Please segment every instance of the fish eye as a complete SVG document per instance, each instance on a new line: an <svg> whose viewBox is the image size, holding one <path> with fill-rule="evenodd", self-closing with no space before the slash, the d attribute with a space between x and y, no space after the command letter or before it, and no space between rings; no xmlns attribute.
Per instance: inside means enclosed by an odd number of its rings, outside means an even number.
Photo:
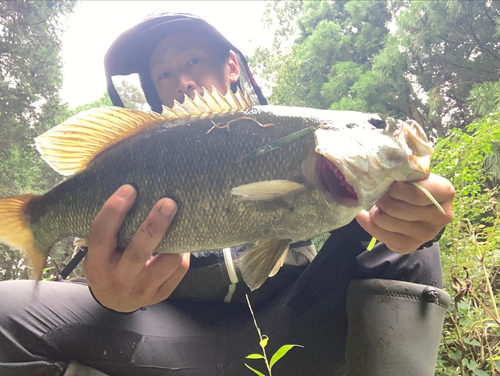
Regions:
<svg viewBox="0 0 500 376"><path fill-rule="evenodd" d="M189 59L188 65L195 65L199 63L199 59L198 58L194 58L190 60Z"/></svg>

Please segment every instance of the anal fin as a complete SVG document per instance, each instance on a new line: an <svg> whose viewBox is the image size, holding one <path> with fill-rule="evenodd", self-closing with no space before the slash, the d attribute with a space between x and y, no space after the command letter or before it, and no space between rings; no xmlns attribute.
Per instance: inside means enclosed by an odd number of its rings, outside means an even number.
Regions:
<svg viewBox="0 0 500 376"><path fill-rule="evenodd" d="M239 259L239 267L241 271L243 279L247 285L252 291L260 287L268 277L276 274L283 262L291 242L291 239L272 239L274 240L260 241L256 244L245 251Z"/></svg>
<svg viewBox="0 0 500 376"><path fill-rule="evenodd" d="M269 277L274 277L278 272L280 270L284 263L288 253L289 247L287 247L280 258L271 271L269 275Z"/></svg>

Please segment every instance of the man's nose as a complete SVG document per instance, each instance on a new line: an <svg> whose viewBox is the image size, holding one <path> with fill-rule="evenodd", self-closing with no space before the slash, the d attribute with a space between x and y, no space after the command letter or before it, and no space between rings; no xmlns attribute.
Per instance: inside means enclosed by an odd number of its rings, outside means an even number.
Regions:
<svg viewBox="0 0 500 376"><path fill-rule="evenodd" d="M177 91L178 93L190 95L196 88L196 83L190 75L182 74L180 75L179 75Z"/></svg>

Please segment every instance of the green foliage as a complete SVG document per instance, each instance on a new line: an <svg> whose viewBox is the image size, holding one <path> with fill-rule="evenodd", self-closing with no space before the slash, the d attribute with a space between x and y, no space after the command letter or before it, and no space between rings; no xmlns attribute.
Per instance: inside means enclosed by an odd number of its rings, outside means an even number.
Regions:
<svg viewBox="0 0 500 376"><path fill-rule="evenodd" d="M496 374L500 371L496 360L500 355L500 317L498 311L500 304L500 254L498 250L500 246L500 212L497 206L498 189L491 185L489 172L484 164L484 160L492 151L492 146L500 135L500 114L494 114L469 125L466 130L453 129L449 138L441 141L433 159L433 172L447 178L452 182L457 192L454 204L454 219L448 226L440 242L442 254L445 287L454 297L454 306L450 309L445 322L444 335L438 360L437 375L473 375Z"/></svg>
<svg viewBox="0 0 500 376"><path fill-rule="evenodd" d="M60 51L65 16L73 11L77 1L59 0L57 1L0 1L0 72L0 132L0 197L11 196L26 193L41 194L64 179L53 171L40 157L34 147L34 138L76 113L62 103L58 95L62 82ZM29 273L25 258L20 252L0 244L0 279L29 278ZM59 265L67 261L73 251L71 241L56 245L43 278L50 278L57 274ZM118 88L130 108L137 108L142 103L137 95L138 89L124 83ZM102 99L86 108L112 104L108 97L107 101Z"/></svg>
<svg viewBox="0 0 500 376"><path fill-rule="evenodd" d="M297 28L295 24L295 19L302 9L304 1L301 0L300 0L286 2L280 1L271 1L266 4L262 21L267 28L271 27L276 20L279 24L279 28L276 30L273 42L273 50L278 51L283 47L283 44L293 38L297 32Z"/></svg>
<svg viewBox="0 0 500 376"><path fill-rule="evenodd" d="M270 362L268 359L266 353L266 347L268 343L269 339L266 335L262 335L261 331L257 324L256 319L249 300L248 295L246 297L248 305L254 321L255 326L259 336L259 344L262 350L262 354L254 353L256 354L251 354L246 357L248 359L261 359L265 361L266 367L268 372L269 372L268 376L272 376L272 369L276 362L280 360L284 356L294 347L304 347L300 345L284 345L279 348L272 357ZM245 363L245 366L256 374L260 376L266 376L266 375L255 369Z"/></svg>
<svg viewBox="0 0 500 376"><path fill-rule="evenodd" d="M62 84L60 53L61 44L60 37L63 31L63 23L65 16L73 11L77 1L6 1L0 2L0 117L0 197L15 195L28 192L41 193L63 179L42 161L33 146L33 138L55 125L58 119L63 121L68 115L66 106L60 103L58 92ZM29 275L24 256L19 252L0 244L0 279L10 279L27 278Z"/></svg>
<svg viewBox="0 0 500 376"><path fill-rule="evenodd" d="M483 167L485 155L490 154L492 143L500 138L499 118L497 114L483 119L467 127L467 131L456 129L451 130L451 136L447 143L433 158L434 172L450 180L454 186L457 193L455 203L463 212L463 218L467 218L474 222L483 214L488 205L479 208L471 204L484 197L483 191L490 175Z"/></svg>
<svg viewBox="0 0 500 376"><path fill-rule="evenodd" d="M283 52L281 48L274 48L272 52L261 48L254 53L252 64L257 66L256 73L265 79L273 91L269 101L274 104L314 107L336 110L352 110L381 113L400 118L414 118L422 124L424 117L420 109L423 105L414 91L412 83L404 75L409 63L406 55L399 51L399 40L390 34L387 26L392 16L386 2L374 1L359 1L337 2L320 1L318 2L304 2L294 8L294 12L286 12L281 2L272 2L272 6L268 4L268 11L273 10L281 26L286 21L286 31L281 35L281 28L276 32L275 39L298 35L294 45ZM296 18L296 27L292 28L290 18L294 14ZM282 43L275 42L275 46L282 46Z"/></svg>
<svg viewBox="0 0 500 376"><path fill-rule="evenodd" d="M76 5L75 1L32 2L28 1L5 1L0 3L0 77L0 122L2 126L0 132L0 167L1 175L0 192L1 196L12 195L32 191L39 192L54 184L55 174L41 161L33 147L33 138L54 125L52 121L55 113L64 112L64 107L60 103L58 92L62 84L61 67L59 52L61 47L60 36L63 30L62 22L65 15L71 12Z"/></svg>
<svg viewBox="0 0 500 376"><path fill-rule="evenodd" d="M2 126L0 148L4 149L9 147L12 140L27 139L35 133L40 111L40 106L47 102L57 95L62 83L61 65L59 53L61 45L59 37L63 29L62 23L64 16L72 11L76 5L76 1L4 1L0 3L0 60L0 120Z"/></svg>
<svg viewBox="0 0 500 376"><path fill-rule="evenodd" d="M39 192L54 184L55 175L40 160L33 147L33 138L53 125L48 119L53 118L55 113L64 111L57 93L62 83L60 56L60 41L59 36L63 31L62 23L64 16L74 9L76 1L31 2L27 1L5 1L0 3L0 77L0 125L0 167L1 175L0 192L1 196L12 195L32 191Z"/></svg>
<svg viewBox="0 0 500 376"><path fill-rule="evenodd" d="M484 161L484 165L486 169L489 173L493 181L497 186L500 182L500 142L494 142L491 146L491 153L486 155Z"/></svg>
<svg viewBox="0 0 500 376"><path fill-rule="evenodd" d="M64 179L47 165L33 147L24 145L20 142L16 144L15 140L12 140L12 148L0 151L4 155L4 159L0 161L0 197L12 196L22 193L28 193L42 194ZM65 105L59 103L59 97L55 94L41 109L38 126L40 132L51 128L77 113L94 108L109 106L113 105L106 91L102 97L71 110ZM3 256L0 259L0 280L17 279L25 279L30 277L30 269L26 265L28 261L20 251L10 249L4 245L0 245L0 251ZM43 272L43 279L53 279L59 275L64 265L68 263L74 255L75 251L73 244L73 238L67 238L57 243L51 251L51 255ZM141 91L135 86L124 81L116 87L127 108L143 108L146 103ZM73 272L72 277L83 276L81 264ZM34 143L30 139L29 144Z"/></svg>
<svg viewBox="0 0 500 376"><path fill-rule="evenodd" d="M413 118L429 132L445 135L449 127L464 127L478 115L485 115L485 104L498 104L497 89L485 83L498 81L497 74L500 68L500 46L497 42L499 33L500 5L494 1L422 1L410 0L402 2L388 1L326 1L280 2L276 0L268 2L265 23L278 25L272 50L257 48L251 60L259 76L263 77L272 93L270 100L272 104L301 106L340 110L354 110L379 113L402 119ZM486 87L493 96L482 93ZM295 37L294 45L290 45L290 39Z"/></svg>
<svg viewBox="0 0 500 376"><path fill-rule="evenodd" d="M316 249L316 250L320 250L329 237L330 235L330 233L328 232L313 239L313 243Z"/></svg>
<svg viewBox="0 0 500 376"><path fill-rule="evenodd" d="M400 43L411 62L407 73L415 77L419 85L427 95L429 107L436 119L451 116L453 126L464 126L472 120L466 100L474 84L498 80L497 73L500 67L500 53L497 36L498 28L497 20L500 16L500 4L495 1L410 1L410 5L396 16L397 33Z"/></svg>
<svg viewBox="0 0 500 376"><path fill-rule="evenodd" d="M486 82L482 84L478 84L473 87L468 98L467 99L471 108L476 116L481 117L485 116L491 113L500 112L500 81L496 82Z"/></svg>
<svg viewBox="0 0 500 376"><path fill-rule="evenodd" d="M447 228L441 242L445 287L457 300L446 320L444 337L436 371L438 375L478 375L499 373L500 367L498 313L500 278L498 239L497 184L500 179L499 115L490 115L467 127L473 120L499 111L500 86L498 80L500 65L500 3L493 1L351 1L332 1L296 2L292 8L287 8L285 2L269 1L267 7L267 23L278 24L273 50L258 49L252 58L258 74L265 79L272 93L269 101L274 104L375 112L402 119L413 118L425 128L431 137L450 134L449 138L441 140L434 158L434 172L449 179L456 188L457 193L454 205L455 218ZM318 249L325 240L322 236L314 240Z"/></svg>
<svg viewBox="0 0 500 376"><path fill-rule="evenodd" d="M29 271L25 265L25 261L24 257L21 252L11 249L4 245L0 244L0 252L2 255L0 270L0 280L25 279L29 278Z"/></svg>
<svg viewBox="0 0 500 376"><path fill-rule="evenodd" d="M146 110L147 103L144 95L138 87L122 79L122 82L115 86L118 93L123 102L125 108ZM81 112L95 108L100 108L114 105L113 104L106 90L101 97L97 99L76 107L76 108L70 111L70 117Z"/></svg>
<svg viewBox="0 0 500 376"><path fill-rule="evenodd" d="M125 108L134 109L149 110L146 99L141 89L123 79L120 84L116 85L117 92L122 100ZM106 91L105 95L109 97Z"/></svg>

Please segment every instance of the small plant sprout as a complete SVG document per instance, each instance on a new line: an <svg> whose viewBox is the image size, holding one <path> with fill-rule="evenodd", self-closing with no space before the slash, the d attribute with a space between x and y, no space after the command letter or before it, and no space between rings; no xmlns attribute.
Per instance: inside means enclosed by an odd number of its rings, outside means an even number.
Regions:
<svg viewBox="0 0 500 376"><path fill-rule="evenodd" d="M246 295L247 302L251 313L253 318L254 324L257 330L260 339L259 343L262 349L262 354L257 353L246 356L247 359L264 359L268 373L268 376L272 376L272 368L276 362L282 358L291 348L296 347L302 347L304 346L294 344L290 345L284 345L275 352L270 361L268 360L265 348L269 340L268 336L262 334L257 324L256 319L249 300L248 295ZM267 375L251 367L245 363L245 366L252 371L257 375L261 376L265 376Z"/></svg>
<svg viewBox="0 0 500 376"><path fill-rule="evenodd" d="M416 182L409 182L419 188L443 214L446 214L443 208L442 207L432 195L428 190L418 183ZM371 251L375 245L377 239L373 236L367 248L368 251Z"/></svg>

